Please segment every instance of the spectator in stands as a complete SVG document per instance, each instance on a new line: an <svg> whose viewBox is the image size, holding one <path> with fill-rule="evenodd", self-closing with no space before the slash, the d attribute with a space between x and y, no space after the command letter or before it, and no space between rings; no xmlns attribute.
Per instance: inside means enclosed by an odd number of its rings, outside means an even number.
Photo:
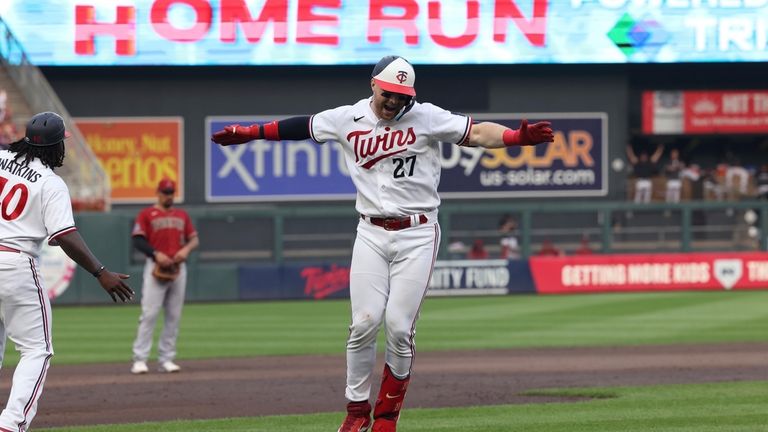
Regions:
<svg viewBox="0 0 768 432"><path fill-rule="evenodd" d="M560 256L563 254L559 249L555 247L551 240L546 239L542 242L540 250L535 254L541 256Z"/></svg>
<svg viewBox="0 0 768 432"><path fill-rule="evenodd" d="M760 199L768 199L768 164L762 164L759 172L756 177L757 189L757 197Z"/></svg>
<svg viewBox="0 0 768 432"><path fill-rule="evenodd" d="M688 182L690 185L690 199L695 200L705 200L704 180L701 168L697 163L691 163L683 169L681 173L681 179Z"/></svg>
<svg viewBox="0 0 768 432"><path fill-rule="evenodd" d="M467 257L470 259L489 259L489 254L485 247L482 239L476 239L474 242L472 247L468 253Z"/></svg>
<svg viewBox="0 0 768 432"><path fill-rule="evenodd" d="M720 201L724 200L725 194L725 187L723 183L723 179L725 174L726 168L724 164L720 164L715 168L709 169L705 169L702 176L705 195L707 196L711 195L716 201Z"/></svg>
<svg viewBox="0 0 768 432"><path fill-rule="evenodd" d="M666 178L666 188L665 201L668 203L679 203L680 201L682 186L682 172L686 165L681 161L678 149L672 149L670 152L670 158L664 167L664 174Z"/></svg>
<svg viewBox="0 0 768 432"><path fill-rule="evenodd" d="M498 230L501 236L500 241L500 258L505 259L520 259L520 252L519 243L516 235L517 229L517 222L511 215L507 214L500 219Z"/></svg>
<svg viewBox="0 0 768 432"><path fill-rule="evenodd" d="M627 145L627 156L633 168L633 172L635 180L634 203L650 203L652 195L652 177L657 173L657 164L663 152L664 147L660 144L652 155L649 156L645 150L641 151L639 156L636 155L631 145Z"/></svg>
<svg viewBox="0 0 768 432"><path fill-rule="evenodd" d="M726 157L727 163L725 174L725 186L729 197L734 198L738 198L747 194L748 193L749 173L741 164L739 158L729 152Z"/></svg>
<svg viewBox="0 0 768 432"><path fill-rule="evenodd" d="M574 255L590 255L594 253L590 246L588 237L585 233L582 237L579 248L578 248L574 251Z"/></svg>
<svg viewBox="0 0 768 432"><path fill-rule="evenodd" d="M466 246L463 241L457 240L453 240L455 241L450 242L448 246L448 252L451 259L462 259L466 256L467 252Z"/></svg>

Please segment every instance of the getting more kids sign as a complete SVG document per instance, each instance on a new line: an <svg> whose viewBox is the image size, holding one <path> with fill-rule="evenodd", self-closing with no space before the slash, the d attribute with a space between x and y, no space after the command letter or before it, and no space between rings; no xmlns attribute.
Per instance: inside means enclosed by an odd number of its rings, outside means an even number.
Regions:
<svg viewBox="0 0 768 432"><path fill-rule="evenodd" d="M92 150L101 163L111 182L111 198L113 203L150 203L156 201L156 186L161 179L170 178L177 183L175 198L177 202L182 202L184 197L183 176L183 119L178 117L104 117L102 118L76 118L76 123Z"/></svg>

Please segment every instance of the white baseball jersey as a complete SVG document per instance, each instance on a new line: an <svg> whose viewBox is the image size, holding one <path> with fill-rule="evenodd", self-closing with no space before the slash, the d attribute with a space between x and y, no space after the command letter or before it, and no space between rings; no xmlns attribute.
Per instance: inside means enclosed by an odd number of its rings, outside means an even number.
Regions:
<svg viewBox="0 0 768 432"><path fill-rule="evenodd" d="M55 243L56 237L76 229L75 227L69 191L64 181L51 169L42 164L38 159L31 160L28 166L18 163L14 159L16 153L4 149L0 154L0 244L17 249L31 256L37 257L43 242L47 236L49 243Z"/></svg>
<svg viewBox="0 0 768 432"><path fill-rule="evenodd" d="M462 144L468 140L471 124L471 117L452 113L429 103L417 103L399 120L379 120L371 108L371 98L366 98L350 106L343 106L321 112L313 116L310 121L310 132L314 140L321 143L331 140L340 142L343 148L348 169L357 190L356 208L359 213L370 216L406 216L433 211L440 205L440 198L437 191L441 171L438 142Z"/></svg>

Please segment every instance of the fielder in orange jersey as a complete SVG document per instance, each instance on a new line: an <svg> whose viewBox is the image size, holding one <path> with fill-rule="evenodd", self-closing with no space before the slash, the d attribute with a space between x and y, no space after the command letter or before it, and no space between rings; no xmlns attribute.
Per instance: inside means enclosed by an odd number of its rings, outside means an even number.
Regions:
<svg viewBox="0 0 768 432"><path fill-rule="evenodd" d="M416 320L428 287L440 240L438 217L439 196L437 191L440 177L439 142L472 147L497 148L552 142L553 132L548 121L529 125L524 119L519 129L514 130L493 122L473 122L470 117L450 112L429 103L420 103L415 100L415 71L408 61L398 56L385 56L374 66L370 82L371 96L352 104L331 109L312 115L247 126L231 125L213 134L212 141L223 146L241 144L254 140L313 140L320 144L334 140L341 144L349 172L357 190L356 208L360 215L350 272L351 323L347 346L347 374L346 382L347 414L338 432L362 432L371 428L375 432L395 432L410 380L415 350L414 340ZM387 346L380 390L373 408L369 402L376 356L376 336L382 323L386 323Z"/></svg>

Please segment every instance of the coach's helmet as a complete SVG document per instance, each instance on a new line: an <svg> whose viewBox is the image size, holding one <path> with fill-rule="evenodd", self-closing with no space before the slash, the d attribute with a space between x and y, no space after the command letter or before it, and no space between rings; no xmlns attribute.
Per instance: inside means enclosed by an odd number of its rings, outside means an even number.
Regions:
<svg viewBox="0 0 768 432"><path fill-rule="evenodd" d="M45 147L55 145L61 142L71 135L66 131L64 121L58 114L51 112L43 112L33 116L28 122L26 126L26 132L24 140L30 145L36 147Z"/></svg>
<svg viewBox="0 0 768 432"><path fill-rule="evenodd" d="M415 81L415 73L412 65L402 57L393 55L389 55L382 58L375 66L372 73L372 77L376 84L384 90L394 93L404 94L412 97L416 94L414 89Z"/></svg>

